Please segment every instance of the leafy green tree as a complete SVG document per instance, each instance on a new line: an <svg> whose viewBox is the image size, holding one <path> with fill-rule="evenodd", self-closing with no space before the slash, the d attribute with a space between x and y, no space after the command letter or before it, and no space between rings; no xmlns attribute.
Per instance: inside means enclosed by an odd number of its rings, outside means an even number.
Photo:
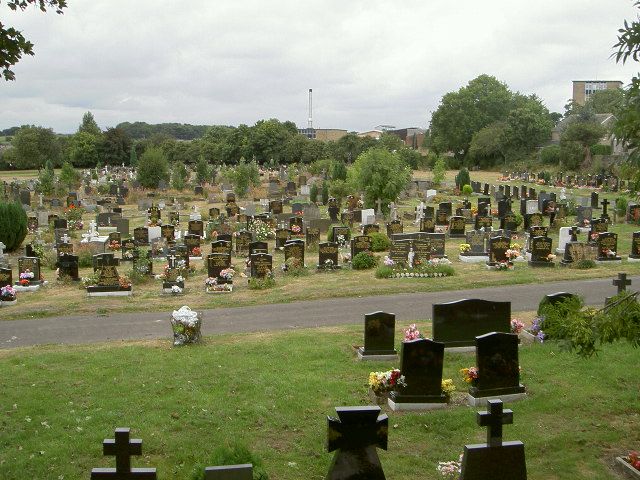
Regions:
<svg viewBox="0 0 640 480"><path fill-rule="evenodd" d="M104 133L102 137L102 142L100 148L100 156L105 165L118 165L125 164L129 161L132 142L127 133L123 130L116 128L108 128Z"/></svg>
<svg viewBox="0 0 640 480"><path fill-rule="evenodd" d="M346 180L347 176L347 166L343 161L339 160L335 160L331 162L330 173L330 177L334 180Z"/></svg>
<svg viewBox="0 0 640 480"><path fill-rule="evenodd" d="M82 122L78 129L78 133L83 132L99 137L102 133L102 132L96 122L92 113L89 111L83 115Z"/></svg>
<svg viewBox="0 0 640 480"><path fill-rule="evenodd" d="M624 141L631 151L628 161L637 168L640 164L640 110L640 73L632 78L629 86L625 92L622 106L617 113L617 122L614 130L618 138ZM617 63L625 64L628 59L638 62L640 55L640 17L630 22L624 21L624 27L618 30L618 41L614 46L617 50L615 57ZM633 3L640 9L640 0Z"/></svg>
<svg viewBox="0 0 640 480"><path fill-rule="evenodd" d="M313 203L317 203L318 197L318 187L316 183L313 183L310 189L310 201Z"/></svg>
<svg viewBox="0 0 640 480"><path fill-rule="evenodd" d="M4 243L7 251L13 251L20 247L28 232L26 212L19 203L4 203L0 202L0 242Z"/></svg>
<svg viewBox="0 0 640 480"><path fill-rule="evenodd" d="M209 165L203 155L201 155L196 166L196 178L199 184L204 184L210 179L211 175L211 169Z"/></svg>
<svg viewBox="0 0 640 480"><path fill-rule="evenodd" d="M432 116L430 127L430 134L432 145L438 152L452 151L456 157L464 158L471 145L472 138L475 133L494 122L505 119L512 105L513 95L506 85L490 75L480 75L456 92L451 92L444 95L439 106Z"/></svg>
<svg viewBox="0 0 640 480"><path fill-rule="evenodd" d="M352 191L352 190L346 181L341 179L335 179L330 182L329 189L329 194L333 197L340 201L347 197Z"/></svg>
<svg viewBox="0 0 640 480"><path fill-rule="evenodd" d="M564 169L569 170L577 171L584 160L584 147L578 142L564 140L566 141L561 141L559 154L560 164Z"/></svg>
<svg viewBox="0 0 640 480"><path fill-rule="evenodd" d="M505 122L495 122L476 132L473 136L471 144L468 152L470 161L474 164L483 168L491 167L497 163L503 162L505 157L503 152L504 148L503 140L506 127Z"/></svg>
<svg viewBox="0 0 640 480"><path fill-rule="evenodd" d="M416 150L410 148L404 147L396 152L405 164L409 166L411 169L416 170L422 166L424 162L424 158L422 154Z"/></svg>
<svg viewBox="0 0 640 480"><path fill-rule="evenodd" d="M439 157L436 161L433 170L433 176L432 181L435 186L440 186L443 182L445 178L446 172L446 165L445 161L443 157Z"/></svg>
<svg viewBox="0 0 640 480"><path fill-rule="evenodd" d="M11 68L14 65L19 62L23 54L34 56L33 44L24 37L21 32L12 27L8 27L0 22L0 77L4 77L5 81L15 80L15 75ZM47 8L53 8L57 14L62 14L67 5L66 0L8 0L7 5L11 10L16 11L19 9L24 11L29 5L36 5L42 12L46 12Z"/></svg>
<svg viewBox="0 0 640 480"><path fill-rule="evenodd" d="M188 176L188 172L184 164L176 162L178 163L174 163L171 174L171 184L173 188L180 191L184 190Z"/></svg>
<svg viewBox="0 0 640 480"><path fill-rule="evenodd" d="M362 153L370 148L376 146L376 140L369 137L359 137L353 133L349 133L335 142L330 142L328 147L330 155L337 160L341 160L349 165Z"/></svg>
<svg viewBox="0 0 640 480"><path fill-rule="evenodd" d="M291 122L281 122L276 119L258 121L252 129L249 140L252 156L256 159L258 163L264 163L271 159L277 160L279 162L284 162L283 147L291 137L298 134L296 126Z"/></svg>
<svg viewBox="0 0 640 480"><path fill-rule="evenodd" d="M404 142L396 135L387 132L383 132L378 141L376 146L379 148L383 148L391 152L396 152L406 147L405 146Z"/></svg>
<svg viewBox="0 0 640 480"><path fill-rule="evenodd" d="M379 148L372 148L359 155L349 171L349 179L356 189L364 192L364 202L367 208L374 208L376 200L380 199L384 208L391 202L397 200L398 196L406 186L411 176L410 170L403 162L398 155Z"/></svg>
<svg viewBox="0 0 640 480"><path fill-rule="evenodd" d="M617 89L598 90L590 95L586 103L596 114L617 113L623 105L624 99L624 90L616 88Z"/></svg>
<svg viewBox="0 0 640 480"><path fill-rule="evenodd" d="M129 165L134 168L137 166L138 158L137 159L136 145L134 144L131 149L130 154Z"/></svg>
<svg viewBox="0 0 640 480"><path fill-rule="evenodd" d="M78 186L80 177L79 173L75 170L71 163L67 161L65 161L62 166L62 169L60 173L59 180L60 184L64 186L68 191L72 191Z"/></svg>
<svg viewBox="0 0 640 480"><path fill-rule="evenodd" d="M145 151L139 159L137 171L137 179L142 187L154 189L158 188L159 182L162 180L168 181L169 177L169 165L166 157L161 148L150 146Z"/></svg>
<svg viewBox="0 0 640 480"><path fill-rule="evenodd" d="M55 165L59 164L61 155L59 142L53 130L34 126L22 126L12 139L12 144L16 150L16 167L20 169L38 169L43 167L48 159Z"/></svg>
<svg viewBox="0 0 640 480"><path fill-rule="evenodd" d="M546 165L560 165L560 145L548 145L541 149L540 154L540 158L542 163Z"/></svg>
<svg viewBox="0 0 640 480"><path fill-rule="evenodd" d="M233 185L235 194L242 198L246 196L250 186L258 186L260 183L259 169L255 161L248 162L242 157L239 162L230 174L230 179Z"/></svg>
<svg viewBox="0 0 640 480"><path fill-rule="evenodd" d="M84 131L80 131L73 135L70 142L68 150L68 158L74 166L81 168L94 167L98 162L100 158L100 152L101 140L99 136Z"/></svg>
<svg viewBox="0 0 640 480"><path fill-rule="evenodd" d="M44 168L40 170L38 178L39 184L38 190L45 195L51 195L54 191L55 175L54 170L50 161L47 161Z"/></svg>
<svg viewBox="0 0 640 480"><path fill-rule="evenodd" d="M570 142L576 142L583 148L583 164L588 167L591 163L591 154L590 147L598 142L603 137L606 132L604 128L595 121L581 121L580 119L570 122L564 131L561 136L561 148L563 143Z"/></svg>
<svg viewBox="0 0 640 480"><path fill-rule="evenodd" d="M549 111L535 95L530 97L523 97L521 101L521 105L509 112L506 118L502 141L505 148L512 157L526 153L545 143L550 139L553 123L549 116Z"/></svg>
<svg viewBox="0 0 640 480"><path fill-rule="evenodd" d="M323 205L327 205L329 198L329 190L327 181L323 181L321 191L321 200Z"/></svg>

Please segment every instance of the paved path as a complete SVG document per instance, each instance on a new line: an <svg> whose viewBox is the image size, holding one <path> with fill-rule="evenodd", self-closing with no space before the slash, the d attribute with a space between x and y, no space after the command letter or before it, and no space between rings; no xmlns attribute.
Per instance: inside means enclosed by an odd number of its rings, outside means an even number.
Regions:
<svg viewBox="0 0 640 480"><path fill-rule="evenodd" d="M570 281L425 293L400 294L370 297L341 298L280 304L218 309L202 311L203 334L246 332L302 328L361 323L364 314L379 310L395 313L400 324L431 317L432 304L453 301L465 298L476 298L495 301L511 299L513 312L536 310L540 299L546 294L565 291L582 295L588 305L602 305L606 296L613 296L617 290L612 284L612 278L577 281ZM104 316L90 315L7 321L0 321L0 349L45 344L78 344L122 340L166 338L170 336L169 311L157 312L126 313ZM640 284L640 277L631 277L635 285Z"/></svg>

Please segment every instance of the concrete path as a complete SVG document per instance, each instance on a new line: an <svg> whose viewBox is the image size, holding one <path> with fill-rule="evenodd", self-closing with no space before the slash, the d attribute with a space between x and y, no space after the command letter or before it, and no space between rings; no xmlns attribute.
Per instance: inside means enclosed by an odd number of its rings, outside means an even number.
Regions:
<svg viewBox="0 0 640 480"><path fill-rule="evenodd" d="M616 289L612 284L612 278L577 281L571 281L426 293L404 294L367 297L341 298L280 304L206 310L201 312L204 334L264 331L362 323L364 314L379 310L395 313L397 321L402 325L412 320L423 320L431 317L432 304L471 298L499 301L512 300L512 312L536 310L540 299L547 294L563 291L580 294L588 305L603 305L605 297L615 295ZM115 314L106 316L89 315L8 321L0 321L0 349L46 344L76 344L137 339L169 338L171 334L169 322L171 311ZM640 277L631 277L634 286L640 284Z"/></svg>

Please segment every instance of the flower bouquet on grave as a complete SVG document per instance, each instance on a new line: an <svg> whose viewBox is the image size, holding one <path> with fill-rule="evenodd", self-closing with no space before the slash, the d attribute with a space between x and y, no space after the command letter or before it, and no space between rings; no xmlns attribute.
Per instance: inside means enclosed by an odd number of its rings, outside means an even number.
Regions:
<svg viewBox="0 0 640 480"><path fill-rule="evenodd" d="M517 318L513 318L510 323L510 330L512 334L520 334L524 328L524 323L518 319Z"/></svg>
<svg viewBox="0 0 640 480"><path fill-rule="evenodd" d="M443 379L441 382L441 389L447 400L447 404L450 401L452 393L456 390L456 388L454 384L452 379Z"/></svg>
<svg viewBox="0 0 640 480"><path fill-rule="evenodd" d="M502 271L513 270L514 266L511 262L507 261L502 261L497 263L495 269L499 271Z"/></svg>
<svg viewBox="0 0 640 480"><path fill-rule="evenodd" d="M458 461L438 462L437 471L444 479L449 480L457 480L460 478L463 454L461 454Z"/></svg>
<svg viewBox="0 0 640 480"><path fill-rule="evenodd" d="M536 340L543 343L547 336L543 330L544 326L544 317L538 316L533 319L532 324L528 332L534 336L535 336Z"/></svg>
<svg viewBox="0 0 640 480"><path fill-rule="evenodd" d="M130 279L126 276L119 276L119 282L120 288L125 289L130 289L132 285L132 283Z"/></svg>
<svg viewBox="0 0 640 480"><path fill-rule="evenodd" d="M107 247L109 250L116 251L120 249L121 247L120 243L116 240L112 240L108 245L108 247Z"/></svg>
<svg viewBox="0 0 640 480"><path fill-rule="evenodd" d="M404 329L404 341L411 341L425 338L416 327L416 324L412 324L406 329Z"/></svg>
<svg viewBox="0 0 640 480"><path fill-rule="evenodd" d="M84 227L83 222L80 220L69 220L67 225L69 230L82 230Z"/></svg>
<svg viewBox="0 0 640 480"><path fill-rule="evenodd" d="M345 247L347 239L345 235L341 234L339 234L335 240L337 244L338 242L339 247Z"/></svg>
<svg viewBox="0 0 640 480"><path fill-rule="evenodd" d="M171 293L171 294L176 295L182 294L183 290L179 285L174 285L170 287Z"/></svg>
<svg viewBox="0 0 640 480"><path fill-rule="evenodd" d="M3 302L11 302L15 301L17 297L17 292L12 286L8 285L6 286L1 288L0 291L0 301Z"/></svg>
<svg viewBox="0 0 640 480"><path fill-rule="evenodd" d="M640 472L640 454L636 451L631 451L626 457L622 457L623 460L628 463L631 467Z"/></svg>
<svg viewBox="0 0 640 480"><path fill-rule="evenodd" d="M174 338L173 345L178 346L198 342L201 337L201 321L197 313L192 311L188 306L182 306L178 311L173 311L171 321Z"/></svg>
<svg viewBox="0 0 640 480"><path fill-rule="evenodd" d="M19 284L24 287L29 286L31 282L34 278L34 273L32 272L28 269L27 268L24 272L20 273L19 278Z"/></svg>
<svg viewBox="0 0 640 480"><path fill-rule="evenodd" d="M205 291L208 293L221 293L232 292L233 288L233 283L219 282L217 278L213 277L208 277L205 281Z"/></svg>
<svg viewBox="0 0 640 480"><path fill-rule="evenodd" d="M556 255L554 254L548 254L546 258L548 262L552 262L556 259Z"/></svg>
<svg viewBox="0 0 640 480"><path fill-rule="evenodd" d="M191 249L190 254L191 257L200 257L201 255L201 248L197 246L196 246Z"/></svg>
<svg viewBox="0 0 640 480"><path fill-rule="evenodd" d="M385 401L388 395L397 385L406 386L405 379L398 368L383 372L370 372L368 381L368 385L371 398L377 402L381 401Z"/></svg>
<svg viewBox="0 0 640 480"><path fill-rule="evenodd" d="M607 257L609 258L613 258L616 257L616 252L608 248L604 248L602 251L602 254Z"/></svg>
<svg viewBox="0 0 640 480"><path fill-rule="evenodd" d="M462 375L464 381L472 386L476 384L479 376L479 371L475 366L461 369L460 372Z"/></svg>
<svg viewBox="0 0 640 480"><path fill-rule="evenodd" d="M82 228L82 217L85 212L84 208L80 207L76 207L73 205L68 206L70 207L65 208L64 213L65 218L68 220L68 225L69 229L72 229L71 222L77 223L80 222L80 228Z"/></svg>
<svg viewBox="0 0 640 480"><path fill-rule="evenodd" d="M464 255L465 254L471 250L471 248L470 244L464 243L463 243L459 245L459 253Z"/></svg>
<svg viewBox="0 0 640 480"><path fill-rule="evenodd" d="M302 237L303 236L302 229L299 225L294 225L291 227L291 231L293 235L293 236L300 237Z"/></svg>

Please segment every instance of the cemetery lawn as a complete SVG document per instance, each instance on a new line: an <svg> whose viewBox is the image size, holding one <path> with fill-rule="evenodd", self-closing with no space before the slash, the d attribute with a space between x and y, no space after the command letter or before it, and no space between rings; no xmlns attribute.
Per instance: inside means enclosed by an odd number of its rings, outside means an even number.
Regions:
<svg viewBox="0 0 640 480"><path fill-rule="evenodd" d="M132 437L143 439L143 457L133 458L133 465L158 467L159 479L188 479L196 465L206 466L214 447L242 443L258 456L272 479L324 479L333 454L325 453L326 415L335 415L334 406L369 405L366 386L369 371L393 368L394 364L356 361L352 345L362 342L362 326L345 327L209 337L199 346L171 348L169 340L80 346L26 348L0 352L2 432L0 443L0 477L6 480L32 478L74 479L87 478L92 467L114 466L114 459L102 457L102 439L112 438L115 427L132 427ZM514 410L514 425L504 427L504 439L524 441L530 480L615 478L612 469L614 457L637 447L640 442L637 366L638 351L625 344L608 345L597 357L584 361L549 344L521 347L522 381L530 392L527 400L507 405ZM378 451L387 476L396 479L438 479L437 462L457 459L465 444L485 442L487 432L475 424L475 409L462 404L465 385L457 371L474 364L474 354L445 354L444 377L453 379L459 392L454 393L454 406L436 412L401 414L390 412L389 452ZM428 332L429 324L421 323L419 329Z"/></svg>

